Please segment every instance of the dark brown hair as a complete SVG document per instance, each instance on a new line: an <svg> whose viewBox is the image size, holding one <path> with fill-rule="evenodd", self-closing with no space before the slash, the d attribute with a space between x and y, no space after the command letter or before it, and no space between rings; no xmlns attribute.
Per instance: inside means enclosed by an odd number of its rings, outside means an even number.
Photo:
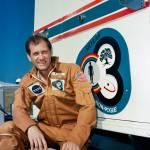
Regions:
<svg viewBox="0 0 150 150"><path fill-rule="evenodd" d="M50 51L52 52L52 47L51 43L48 38L43 35L39 33L35 34L29 37L25 44L26 51L29 56L30 54L30 46L29 48L30 44L30 43L34 43L35 45L40 44L38 43L42 40L45 41Z"/></svg>

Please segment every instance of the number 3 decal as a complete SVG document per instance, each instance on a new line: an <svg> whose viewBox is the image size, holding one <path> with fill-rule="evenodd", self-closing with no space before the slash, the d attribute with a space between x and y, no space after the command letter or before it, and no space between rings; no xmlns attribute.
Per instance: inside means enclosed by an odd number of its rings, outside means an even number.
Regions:
<svg viewBox="0 0 150 150"><path fill-rule="evenodd" d="M80 52L77 59L77 64L79 64L84 72L87 78L92 85L92 88L93 94L95 98L98 109L107 114L115 114L120 112L124 109L127 104L128 103L131 91L130 70L129 64L128 49L125 41L121 34L117 31L113 29L109 28L104 28L106 29L101 30L98 32L96 34L85 46Z"/></svg>

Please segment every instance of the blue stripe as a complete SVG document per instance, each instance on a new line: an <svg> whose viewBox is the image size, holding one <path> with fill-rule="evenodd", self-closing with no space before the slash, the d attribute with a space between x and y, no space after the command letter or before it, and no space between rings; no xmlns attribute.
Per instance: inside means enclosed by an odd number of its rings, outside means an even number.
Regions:
<svg viewBox="0 0 150 150"><path fill-rule="evenodd" d="M124 7L124 6L120 4L118 0L110 0L104 3L100 4L97 6L89 10L88 10L85 12L71 18L72 19L67 20L62 23L55 26L46 30L46 31L48 34L48 38L52 37L67 31L74 28L82 25L91 21L99 18L109 14L118 10ZM82 21L79 20L80 15L81 16L85 16L86 18Z"/></svg>

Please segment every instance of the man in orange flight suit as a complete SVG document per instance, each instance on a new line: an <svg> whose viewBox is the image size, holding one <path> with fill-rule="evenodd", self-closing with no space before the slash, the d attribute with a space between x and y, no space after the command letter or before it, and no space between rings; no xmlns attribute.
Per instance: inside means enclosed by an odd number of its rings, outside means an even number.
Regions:
<svg viewBox="0 0 150 150"><path fill-rule="evenodd" d="M95 103L91 91L91 87L90 83L86 80L85 76L81 70L80 67L74 64L60 63L57 57L52 56L52 49L51 44L47 38L39 34L35 34L28 39L26 43L26 50L28 58L33 64L33 69L23 77L20 84L20 88L16 91L13 112L13 121L7 122L0 126L0 149L7 150L23 150L28 149L47 150L49 146L55 148L60 147L61 150L79 150L84 149L84 146L88 139L92 128L93 128L96 122L96 112ZM32 120L29 113L32 104L36 105L40 110L38 115L37 120Z"/></svg>

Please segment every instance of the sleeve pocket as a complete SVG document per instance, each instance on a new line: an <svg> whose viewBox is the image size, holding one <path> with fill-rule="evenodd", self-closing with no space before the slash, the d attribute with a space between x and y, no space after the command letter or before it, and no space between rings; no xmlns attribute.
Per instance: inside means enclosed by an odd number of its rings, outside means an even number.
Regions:
<svg viewBox="0 0 150 150"><path fill-rule="evenodd" d="M92 93L90 89L83 89L85 90L81 89L79 90L77 90L76 93L76 100L77 104L82 105L89 105L94 103L94 98Z"/></svg>

